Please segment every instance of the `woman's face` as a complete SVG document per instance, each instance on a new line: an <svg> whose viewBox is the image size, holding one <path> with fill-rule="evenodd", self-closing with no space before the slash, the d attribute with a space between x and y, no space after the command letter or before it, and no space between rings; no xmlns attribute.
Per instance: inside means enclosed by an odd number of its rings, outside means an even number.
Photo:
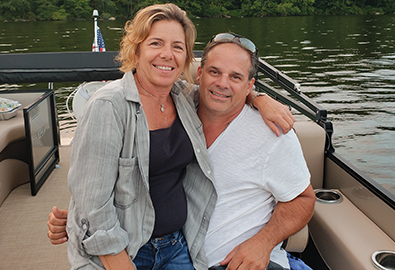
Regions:
<svg viewBox="0 0 395 270"><path fill-rule="evenodd" d="M154 23L152 26L148 36L139 46L137 57L137 67L136 69L138 78L145 88L153 91L160 90L160 88L168 90L179 77L184 69L186 58L186 50L185 35L181 24L175 21L162 20Z"/></svg>

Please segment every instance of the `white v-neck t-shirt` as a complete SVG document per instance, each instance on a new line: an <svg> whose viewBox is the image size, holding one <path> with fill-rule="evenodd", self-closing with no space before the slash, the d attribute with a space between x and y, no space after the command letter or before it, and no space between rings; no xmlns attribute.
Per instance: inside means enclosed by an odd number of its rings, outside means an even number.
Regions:
<svg viewBox="0 0 395 270"><path fill-rule="evenodd" d="M238 245L258 233L270 219L277 201L286 202L295 198L307 188L310 182L310 175L298 140L293 130L284 135L277 137L264 122L259 113L246 105L242 111L228 126L208 149L214 172L215 185L218 195L217 203L209 224L208 230L204 244L205 251L209 267L217 265ZM273 250L271 254L271 261L275 262L286 268L289 268L287 256L280 243Z"/></svg>

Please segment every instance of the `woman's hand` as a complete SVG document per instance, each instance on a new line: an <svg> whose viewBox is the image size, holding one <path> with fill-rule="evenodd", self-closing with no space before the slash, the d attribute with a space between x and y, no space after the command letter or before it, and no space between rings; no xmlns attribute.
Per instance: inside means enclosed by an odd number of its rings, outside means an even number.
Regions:
<svg viewBox="0 0 395 270"><path fill-rule="evenodd" d="M263 95L254 97L258 92L252 91L250 95L249 100L253 99L252 100L252 105L258 109L263 119L270 129L275 133L277 137L281 135L281 130L285 134L289 132L292 128L295 121L294 117L291 113L289 107L275 100L267 95Z"/></svg>

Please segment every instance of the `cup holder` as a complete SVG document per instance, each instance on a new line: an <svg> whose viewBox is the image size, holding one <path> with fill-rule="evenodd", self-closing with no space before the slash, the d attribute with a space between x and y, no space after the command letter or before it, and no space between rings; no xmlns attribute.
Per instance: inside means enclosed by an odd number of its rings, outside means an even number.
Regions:
<svg viewBox="0 0 395 270"><path fill-rule="evenodd" d="M377 251L372 254L372 261L375 267L380 270L395 270L395 252L393 251Z"/></svg>
<svg viewBox="0 0 395 270"><path fill-rule="evenodd" d="M343 201L343 198L341 194L335 190L319 189L317 190L315 190L316 200L318 202L328 204L335 204L339 203Z"/></svg>

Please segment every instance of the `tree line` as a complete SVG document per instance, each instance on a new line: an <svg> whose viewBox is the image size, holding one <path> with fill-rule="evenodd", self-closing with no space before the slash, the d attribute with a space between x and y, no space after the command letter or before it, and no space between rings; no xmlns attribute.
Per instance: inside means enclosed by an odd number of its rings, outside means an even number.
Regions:
<svg viewBox="0 0 395 270"><path fill-rule="evenodd" d="M322 15L345 15L384 14L395 13L395 0L175 0L169 1L176 4L188 13L190 17L251 17L274 16L306 16L319 14ZM170 2L163 0L0 0L0 21L15 20L38 20L42 21L61 20L84 20L92 18L92 11L95 9L99 10L101 19L108 19L112 17L122 19L128 19L132 18L136 11L146 6L153 4Z"/></svg>

